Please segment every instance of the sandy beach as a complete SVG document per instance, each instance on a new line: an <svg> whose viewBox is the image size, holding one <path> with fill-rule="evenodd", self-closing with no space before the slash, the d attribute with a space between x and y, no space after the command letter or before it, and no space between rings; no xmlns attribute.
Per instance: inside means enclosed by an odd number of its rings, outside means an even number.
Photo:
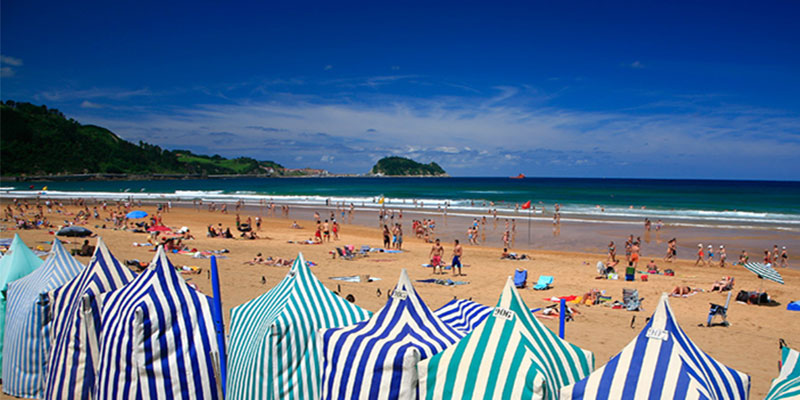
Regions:
<svg viewBox="0 0 800 400"><path fill-rule="evenodd" d="M661 294L679 285L702 288L706 291L686 298L671 298L670 302L681 326L696 344L716 359L751 376L751 398L764 398L772 379L778 375L778 340L783 337L791 347L800 347L800 314L786 310L786 303L800 298L800 270L780 269L786 285L761 280L743 267L694 266L694 261L683 258L671 264L662 262L663 247L644 249L640 270L654 257L660 269L673 268L676 276L650 275L648 281L596 280L596 262L607 258L606 254L534 250L524 250L533 259L522 261L500 260L501 248L464 245L464 276L451 279L470 282L465 285L447 287L429 283L415 283L415 287L430 308L439 308L453 298L468 298L487 305L495 305L508 276L517 268L528 269L529 288L520 291L528 306L534 308L550 305L544 298L554 296L581 295L592 289L604 290L616 300L621 300L623 288L636 288L644 298L644 311L633 312L601 306L576 306L579 313L566 327L566 339L595 353L596 369L621 350L644 326ZM410 233L411 218L404 215L405 241L401 254L377 253L350 261L332 257L331 252L344 245L381 247L382 243L374 212L358 216L373 221L373 227L350 224L341 225L340 240L318 245L293 244L313 237L314 222L304 213L283 217L265 218L259 234L270 238L254 240L207 238L206 226L219 223L235 232L235 215L176 207L163 215L164 224L175 229L185 226L197 237L185 244L199 250L230 250L220 262L221 290L226 322L231 308L266 292L282 279L289 267L244 264L260 252L266 257L294 258L301 251L306 260L314 262L313 272L327 287L344 295L353 294L356 304L373 312L382 307L401 270L406 268L412 280L436 277L431 269L422 267L429 259L430 246ZM735 277L734 296L740 290L765 289L780 305L774 307L739 304L732 300L728 315L729 327L705 327L710 302L724 305L726 293L709 292L713 282L726 275ZM134 247L131 243L147 241L147 234L93 227L104 222L92 219L87 227L101 236L117 259L149 261L153 256L152 247ZM210 296L209 261L181 254L171 254L172 264L200 267L203 272L183 276ZM28 245L48 250L53 236L46 230L6 230L0 236L7 239L17 232ZM382 280L369 283L336 282L329 277L367 274ZM445 259L450 260L454 238L466 242L464 235L449 231L440 237L445 248ZM555 279L552 289L545 291L530 290L539 275L552 275ZM597 242L614 240L624 263L624 236L595 238ZM78 248L84 239L67 238L69 248ZM544 323L557 333L559 321L546 319ZM718 242L715 238L692 237L691 241ZM304 229L289 228L295 219ZM734 262L738 254L731 250L728 260ZM154 215L155 206L140 208ZM88 263L90 257L78 257L81 262ZM253 218L259 211L248 210ZM759 259L759 254L751 254L751 259ZM241 213L242 221L249 215Z"/></svg>

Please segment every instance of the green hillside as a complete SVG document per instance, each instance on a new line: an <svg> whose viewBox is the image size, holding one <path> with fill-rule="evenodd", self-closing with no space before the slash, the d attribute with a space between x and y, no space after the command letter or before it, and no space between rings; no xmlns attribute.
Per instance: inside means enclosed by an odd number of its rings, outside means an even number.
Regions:
<svg viewBox="0 0 800 400"><path fill-rule="evenodd" d="M422 164L408 158L393 156L383 158L377 162L371 171L372 174L390 176L442 176L447 174L437 163L433 162L426 164Z"/></svg>
<svg viewBox="0 0 800 400"><path fill-rule="evenodd" d="M271 161L260 161L244 157L229 159L218 156L197 155L185 150L168 150L143 142L136 144L126 141L107 129L92 125L83 125L72 119L68 119L58 110L26 103L18 103L10 100L0 105L0 175L20 175L77 174L85 173L168 174L268 174L271 168L274 174L283 174L283 167Z"/></svg>

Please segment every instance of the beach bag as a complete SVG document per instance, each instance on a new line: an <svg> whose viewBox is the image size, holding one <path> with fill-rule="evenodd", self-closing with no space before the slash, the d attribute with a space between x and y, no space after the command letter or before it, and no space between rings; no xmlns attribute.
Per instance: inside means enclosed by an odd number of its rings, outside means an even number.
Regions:
<svg viewBox="0 0 800 400"><path fill-rule="evenodd" d="M641 281L646 282L648 281L648 275L644 274L640 276L641 280Z"/></svg>

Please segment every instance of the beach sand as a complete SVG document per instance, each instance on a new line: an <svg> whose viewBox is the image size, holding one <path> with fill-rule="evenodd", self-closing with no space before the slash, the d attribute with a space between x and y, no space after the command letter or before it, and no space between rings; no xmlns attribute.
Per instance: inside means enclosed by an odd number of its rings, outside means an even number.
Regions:
<svg viewBox="0 0 800 400"><path fill-rule="evenodd" d="M524 250L534 259L527 261L499 260L502 248L464 245L465 276L454 278L448 273L447 277L470 282L466 285L448 287L415 282L415 287L430 308L437 309L455 297L466 298L491 306L495 305L508 276L518 267L529 270L529 288L541 274L555 276L553 288L546 291L520 290L521 295L530 308L550 306L544 297L580 295L593 288L604 290L616 300L621 300L622 288L636 288L644 299L644 312L632 312L600 306L577 306L580 315L566 325L566 340L595 353L596 369L602 366L640 332L654 308L662 292L670 292L677 284L702 288L707 291L687 298L670 298L670 303L682 328L697 345L718 361L751 375L751 398L763 398L778 373L779 338L784 338L793 348L800 348L800 313L786 311L786 303L800 298L800 270L780 269L786 285L760 280L752 273L739 266L719 267L695 267L693 260L680 260L671 264L662 263L663 249L644 251L639 270L654 257L660 269L673 268L677 274L673 277L654 275L646 282L630 282L595 279L597 261L607 259L605 254L533 250ZM260 252L265 256L293 258L301 251L306 259L319 264L311 270L327 287L335 291L341 286L341 296L352 294L359 306L374 312L383 306L402 269L406 268L412 280L439 277L420 265L428 262L430 246L410 233L411 218L404 217L405 244L401 254L372 253L367 257L350 261L332 257L330 252L344 244L382 246L382 239L378 228L344 224L341 229L341 240L319 245L289 244L288 240L301 241L313 237L314 221L303 219L277 217L264 219L261 234L272 239L246 240L216 239L206 238L206 226L219 223L235 231L235 214L210 213L189 208L174 208L163 216L164 223L172 228L189 227L197 239L186 243L200 250L228 249L227 258L219 260L222 302L227 327L231 308L259 296L277 284L286 274L288 267L243 264ZM727 316L731 327L705 327L710 302L724 305L726 294L708 292L712 283L726 274L735 277L734 297L739 290L754 290L762 287L781 305L773 307L738 304L733 300ZM89 227L102 237L117 258L149 261L153 256L152 247L133 247L132 242L145 242L148 235L109 229L95 229L93 225L103 223L92 220ZM206 294L212 295L208 260L194 259L187 255L170 254L172 264L201 267L202 273L183 276ZM6 230L0 236L7 238L18 232L28 245L48 250L53 236L44 230ZM369 275L382 280L369 283L350 283L331 280L330 276ZM464 235L452 237L441 237L445 250L445 260L450 261L454 238L466 242ZM624 263L624 237L598 237L597 242L615 241ZM558 333L558 320L542 319L549 328ZM83 239L68 238L68 248L78 248ZM295 219L305 229L291 229L290 224ZM145 205L144 211L155 214L155 207ZM735 260L738 254L731 252L728 260ZM715 238L695 238L708 243ZM89 257L79 257L81 262L88 263Z"/></svg>

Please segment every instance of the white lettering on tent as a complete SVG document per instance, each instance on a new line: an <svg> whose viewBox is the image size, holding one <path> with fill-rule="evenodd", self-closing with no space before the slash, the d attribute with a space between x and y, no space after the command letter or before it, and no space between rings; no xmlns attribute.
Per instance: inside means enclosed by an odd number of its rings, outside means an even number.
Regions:
<svg viewBox="0 0 800 400"><path fill-rule="evenodd" d="M656 339L664 341L668 340L669 336L669 332L665 330L653 328L649 328L646 334L648 338Z"/></svg>
<svg viewBox="0 0 800 400"><path fill-rule="evenodd" d="M406 291L400 290L396 290L392 293L392 297L399 300L403 300L407 299L408 295Z"/></svg>
<svg viewBox="0 0 800 400"><path fill-rule="evenodd" d="M511 310L503 308L495 308L493 312L493 316L496 317L503 318L509 321L513 319L514 315L514 314Z"/></svg>

